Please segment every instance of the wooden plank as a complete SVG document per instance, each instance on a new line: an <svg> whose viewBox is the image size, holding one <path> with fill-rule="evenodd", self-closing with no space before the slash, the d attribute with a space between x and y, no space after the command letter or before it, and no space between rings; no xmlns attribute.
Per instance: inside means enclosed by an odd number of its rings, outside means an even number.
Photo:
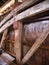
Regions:
<svg viewBox="0 0 49 65"><path fill-rule="evenodd" d="M0 55L0 65L10 65L8 64L13 63L11 62L15 60L15 58L14 58L8 54L6 53L4 53Z"/></svg>
<svg viewBox="0 0 49 65"><path fill-rule="evenodd" d="M18 0L18 2L24 2L28 0ZM28 1L29 1L29 0Z"/></svg>
<svg viewBox="0 0 49 65"><path fill-rule="evenodd" d="M22 56L22 23L21 22L17 22L18 24L18 29L15 29L15 40L14 49L16 56L17 63L20 63Z"/></svg>
<svg viewBox="0 0 49 65"><path fill-rule="evenodd" d="M9 64L16 59L10 55L9 54L4 52L4 53L1 54L2 59L7 63Z"/></svg>
<svg viewBox="0 0 49 65"><path fill-rule="evenodd" d="M23 43L27 45L32 46L32 45L34 42L41 34L45 29L47 26L49 29L49 20L45 20L41 21L37 21L32 23L32 22L28 24L24 24L24 32L23 30L24 34L23 39Z"/></svg>
<svg viewBox="0 0 49 65"><path fill-rule="evenodd" d="M18 2L23 2L23 0L18 0Z"/></svg>
<svg viewBox="0 0 49 65"><path fill-rule="evenodd" d="M0 65L7 65L7 64L2 58L1 56L0 58Z"/></svg>
<svg viewBox="0 0 49 65"><path fill-rule="evenodd" d="M7 34L8 30L7 28L3 33L2 40L1 38L0 48L3 48L4 46L4 44L3 44Z"/></svg>
<svg viewBox="0 0 49 65"><path fill-rule="evenodd" d="M38 18L33 20L34 21L40 21L45 20L49 20L49 16L45 16L45 17Z"/></svg>
<svg viewBox="0 0 49 65"><path fill-rule="evenodd" d="M46 20L49 20L49 16L39 17L41 16L37 16L33 17L27 18L21 21L24 21L25 24L27 21L30 22L34 22Z"/></svg>
<svg viewBox="0 0 49 65"><path fill-rule="evenodd" d="M9 19L16 13L21 10L25 9L26 8L38 1L40 0L35 0L37 1L33 0L28 0L26 1L19 6L17 7L13 10L1 21L0 26L1 28L2 24L3 24Z"/></svg>
<svg viewBox="0 0 49 65"><path fill-rule="evenodd" d="M47 27L42 34L41 33L41 37L40 35L39 37L32 46L31 48L28 52L24 57L22 60L22 64L26 63L32 55L33 55L43 42L45 40L49 33L49 29Z"/></svg>
<svg viewBox="0 0 49 65"><path fill-rule="evenodd" d="M49 10L49 1L47 0L43 2L38 4L33 7L32 7L21 13L17 15L6 23L0 28L0 33L4 30L10 26L14 23L14 18L15 20L16 21L21 20L28 17L32 16L36 16L35 15L43 12ZM46 5L45 6L45 4L46 4Z"/></svg>
<svg viewBox="0 0 49 65"><path fill-rule="evenodd" d="M10 11L11 8L10 8L13 4L14 6L15 0L12 0L10 1L9 2L4 4L0 9L0 16L8 12L7 8L8 10L8 7Z"/></svg>

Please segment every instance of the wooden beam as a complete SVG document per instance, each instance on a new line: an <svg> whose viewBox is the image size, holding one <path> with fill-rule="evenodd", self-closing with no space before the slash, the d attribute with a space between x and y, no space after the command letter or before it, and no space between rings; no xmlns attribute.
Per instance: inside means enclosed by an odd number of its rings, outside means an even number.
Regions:
<svg viewBox="0 0 49 65"><path fill-rule="evenodd" d="M30 6L36 2L40 0L35 0L37 1L33 0L28 0L26 1L19 6L17 7L13 10L1 21L0 26L1 28L2 24L3 24L15 14L19 11L24 9Z"/></svg>
<svg viewBox="0 0 49 65"><path fill-rule="evenodd" d="M25 2L27 0L18 0L18 2ZM28 0L28 1L29 1L30 0Z"/></svg>
<svg viewBox="0 0 49 65"><path fill-rule="evenodd" d="M33 20L33 19L31 20L36 21L40 21L45 20L49 20L49 16L44 16L46 17L37 18Z"/></svg>
<svg viewBox="0 0 49 65"><path fill-rule="evenodd" d="M22 56L22 23L21 22L17 22L18 24L18 29L15 30L15 40L14 49L16 56L17 63L20 63Z"/></svg>
<svg viewBox="0 0 49 65"><path fill-rule="evenodd" d="M15 2L15 0L11 0L11 1L3 5L0 9L0 16L8 12L8 10L7 9L11 7Z"/></svg>
<svg viewBox="0 0 49 65"><path fill-rule="evenodd" d="M24 57L25 58L23 58L21 63L23 64L27 62L29 59L36 51L44 41L48 35L49 33L49 29L47 27L43 32L35 42L32 46L30 50L28 52Z"/></svg>
<svg viewBox="0 0 49 65"><path fill-rule="evenodd" d="M34 6L21 13L17 15L6 23L0 28L0 33L4 30L10 26L14 23L14 18L15 20L16 21L21 20L28 17L32 16L36 16L35 15L43 12L49 10L49 1L47 0ZM45 4L46 4L46 5L45 6Z"/></svg>
<svg viewBox="0 0 49 65"><path fill-rule="evenodd" d="M25 24L28 20L28 22L33 22L42 21L49 20L49 16L39 17L41 16L34 16L36 17L32 17L25 19L21 20L24 21ZM41 15L43 15L42 13Z"/></svg>
<svg viewBox="0 0 49 65"><path fill-rule="evenodd" d="M10 52L11 51L5 50L5 52L9 54L14 57L15 57L15 54Z"/></svg>
<svg viewBox="0 0 49 65"><path fill-rule="evenodd" d="M7 28L3 33L2 40L1 38L0 48L3 48L4 44L4 41L6 37L8 30Z"/></svg>
<svg viewBox="0 0 49 65"><path fill-rule="evenodd" d="M0 55L0 58L2 58L3 59L2 64L0 60L1 65L6 65L7 64L7 65L13 62L12 61L14 61L16 59L7 53L4 52L4 53L3 53ZM3 62L5 62L3 63ZM1 60L1 59L0 59ZM4 64L5 63L5 64Z"/></svg>
<svg viewBox="0 0 49 65"><path fill-rule="evenodd" d="M23 0L18 0L18 2L23 2Z"/></svg>
<svg viewBox="0 0 49 65"><path fill-rule="evenodd" d="M0 56L0 65L18 65L10 61L7 62L8 58L6 59L5 58L4 59ZM10 57L10 56L9 56ZM12 59L12 58L11 59ZM4 60L5 59L5 60ZM6 61L5 60L6 60Z"/></svg>

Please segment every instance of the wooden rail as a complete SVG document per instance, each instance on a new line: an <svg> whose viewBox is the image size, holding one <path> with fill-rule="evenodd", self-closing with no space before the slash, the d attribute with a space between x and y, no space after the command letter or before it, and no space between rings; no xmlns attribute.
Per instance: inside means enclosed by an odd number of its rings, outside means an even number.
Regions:
<svg viewBox="0 0 49 65"><path fill-rule="evenodd" d="M28 17L32 16L36 16L35 15L43 12L49 10L49 1L47 0L34 6L21 13L17 15L13 18L11 20L7 21L8 22L4 24L0 29L0 33L4 31L2 30L4 30L10 26L15 22L16 21L21 20ZM14 22L14 18L15 20ZM46 4L46 5L45 6L45 4Z"/></svg>
<svg viewBox="0 0 49 65"><path fill-rule="evenodd" d="M21 10L22 10L28 7L38 1L40 0L35 0L37 1L33 0L28 0L26 1L19 6L17 7L13 10L1 21L0 26L1 28L2 24L3 24L15 14Z"/></svg>

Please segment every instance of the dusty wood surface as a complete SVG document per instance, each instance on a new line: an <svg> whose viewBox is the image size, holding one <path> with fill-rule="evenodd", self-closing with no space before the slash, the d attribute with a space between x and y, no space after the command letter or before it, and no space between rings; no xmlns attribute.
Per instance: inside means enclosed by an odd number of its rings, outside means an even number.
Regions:
<svg viewBox="0 0 49 65"><path fill-rule="evenodd" d="M49 20L45 20L43 21L39 21L34 23L26 24L24 26L24 33L23 42L27 44L32 43L33 43L33 41L37 39L45 29L46 27L49 28Z"/></svg>
<svg viewBox="0 0 49 65"><path fill-rule="evenodd" d="M15 0L12 0L10 1L9 2L4 4L0 9L0 16L5 14L6 13L12 9L10 8L13 4L14 6ZM9 9L8 10L8 8L9 8Z"/></svg>
<svg viewBox="0 0 49 65"><path fill-rule="evenodd" d="M7 64L0 56L0 65L7 65Z"/></svg>
<svg viewBox="0 0 49 65"><path fill-rule="evenodd" d="M24 9L28 7L38 1L39 0L34 1L36 0L28 0L26 1L19 6L17 7L13 10L1 21L0 26L1 28L2 24L3 24L15 14L19 11Z"/></svg>
<svg viewBox="0 0 49 65"><path fill-rule="evenodd" d="M4 45L4 41L6 38L6 34L7 36L8 29L6 29L3 33L2 40L1 38L0 48L3 48L5 44Z"/></svg>
<svg viewBox="0 0 49 65"><path fill-rule="evenodd" d="M23 33L23 43L27 45L28 43L28 45L32 45L34 42L41 34L45 29L47 26L49 29L49 20L46 20L37 22L34 23L24 24ZM8 40L5 40L9 43L15 43L14 36L14 31L10 31L12 32L9 32L8 38L9 36ZM11 35L12 35L12 36L11 37Z"/></svg>
<svg viewBox="0 0 49 65"><path fill-rule="evenodd" d="M32 23L37 22L47 20L49 20L49 16L45 16L43 15L47 12L43 13L38 16L37 15L33 17L29 17L25 19L21 20L24 22L25 25L27 21L29 23L34 22ZM47 13L48 15L48 12ZM41 15L42 15L42 16L41 17Z"/></svg>
<svg viewBox="0 0 49 65"><path fill-rule="evenodd" d="M49 1L47 1L49 0L45 1L36 5L35 6L30 8L23 12L17 15L6 23L0 28L0 33L4 30L10 26L14 23L14 18L15 20L16 21L21 20L27 17L36 15L37 14L41 13L45 11L49 10ZM45 4L46 4L46 5L45 6Z"/></svg>
<svg viewBox="0 0 49 65"><path fill-rule="evenodd" d="M31 48L28 52L24 57L22 60L22 64L26 63L29 59L36 51L40 46L44 40L45 40L49 33L49 32L48 28L46 28L43 33L38 37L40 38L37 38L37 39L34 44L33 44Z"/></svg>
<svg viewBox="0 0 49 65"><path fill-rule="evenodd" d="M48 27L49 29L49 20L44 21L46 20L37 22L34 23L24 24L23 33L23 40L22 40L24 45L27 45L31 47L32 45L35 41L41 34L41 32L42 34L46 27ZM13 51L14 48L13 47L15 42L14 37L14 31L10 31L12 32L9 32L8 37L10 38L6 39L6 43L7 43L6 49L10 51L11 53L11 54L15 53ZM48 50L48 46L44 45L39 48L47 48ZM49 39L49 38L48 37L48 39ZM48 41L48 43L49 43L49 42ZM47 43L46 42L46 44L47 44ZM8 47L8 45L9 45L9 46ZM11 51L12 51L13 52L11 52ZM14 54L14 55L15 55L16 54Z"/></svg>
<svg viewBox="0 0 49 65"><path fill-rule="evenodd" d="M15 29L15 40L14 49L16 56L17 63L18 61L20 63L22 56L22 23L21 22L17 22L18 24L18 29Z"/></svg>
<svg viewBox="0 0 49 65"><path fill-rule="evenodd" d="M0 65L10 65L8 64L13 63L11 62L15 60L13 57L6 53L4 53L0 55Z"/></svg>

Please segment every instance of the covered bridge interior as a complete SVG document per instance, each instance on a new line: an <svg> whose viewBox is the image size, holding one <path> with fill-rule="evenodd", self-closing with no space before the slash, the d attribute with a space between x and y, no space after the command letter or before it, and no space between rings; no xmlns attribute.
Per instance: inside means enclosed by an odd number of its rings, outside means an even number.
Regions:
<svg viewBox="0 0 49 65"><path fill-rule="evenodd" d="M0 65L49 65L49 0L0 0Z"/></svg>

